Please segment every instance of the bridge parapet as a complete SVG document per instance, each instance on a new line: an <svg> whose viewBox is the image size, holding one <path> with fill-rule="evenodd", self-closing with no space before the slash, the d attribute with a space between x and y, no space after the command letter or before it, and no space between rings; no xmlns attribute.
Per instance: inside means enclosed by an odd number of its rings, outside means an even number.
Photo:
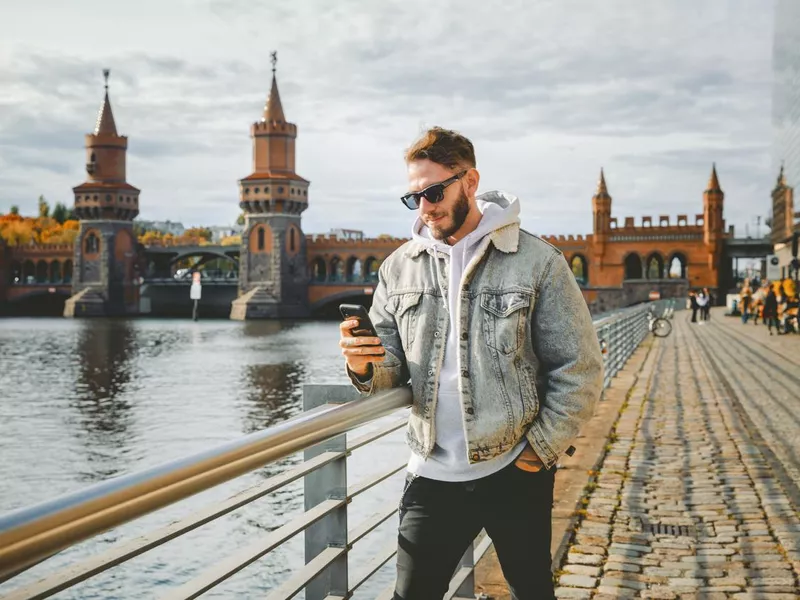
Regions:
<svg viewBox="0 0 800 600"><path fill-rule="evenodd" d="M312 234L306 235L307 247L309 251L332 248L365 249L379 249L384 250L388 249L392 250L397 248L409 240L406 238L387 237L354 239L341 237L334 233L328 234Z"/></svg>
<svg viewBox="0 0 800 600"><path fill-rule="evenodd" d="M9 249L12 260L20 260L28 258L61 258L73 256L75 247L73 243L64 243L62 244L43 244L12 246Z"/></svg>

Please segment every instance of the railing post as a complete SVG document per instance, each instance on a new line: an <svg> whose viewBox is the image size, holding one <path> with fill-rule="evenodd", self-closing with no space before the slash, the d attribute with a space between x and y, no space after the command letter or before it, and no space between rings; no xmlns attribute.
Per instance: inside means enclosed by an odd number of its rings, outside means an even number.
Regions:
<svg viewBox="0 0 800 600"><path fill-rule="evenodd" d="M455 597L468 598L473 598L475 594L474 557L474 539L469 545L461 559L456 571L457 572L463 568L466 567L470 569L469 574L461 584L456 591Z"/></svg>
<svg viewBox="0 0 800 600"><path fill-rule="evenodd" d="M347 479L346 458L342 457L306 475L304 479L304 504L306 512L327 499L344 499L347 493ZM346 547L348 526L347 505L343 505L305 530L305 560L306 564L328 547ZM307 585L305 596L306 600L322 600L330 595L348 597L348 556L346 552L334 561L329 567ZM342 404L356 399L360 396L353 387L348 385L303 385L303 410L309 410L327 403ZM340 435L326 442L310 447L304 451L304 459L309 460L326 451L344 452L346 448L346 435Z"/></svg>

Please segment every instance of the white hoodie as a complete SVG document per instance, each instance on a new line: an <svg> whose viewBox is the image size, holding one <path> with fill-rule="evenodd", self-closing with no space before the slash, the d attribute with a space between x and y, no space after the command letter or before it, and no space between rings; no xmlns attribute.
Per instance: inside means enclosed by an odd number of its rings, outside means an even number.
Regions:
<svg viewBox="0 0 800 600"><path fill-rule="evenodd" d="M526 445L524 438L518 445L506 454L485 462L470 464L468 460L462 410L458 387L460 369L458 347L459 331L456 313L465 268L473 257L482 239L493 231L513 223L519 223L519 201L516 197L500 192L488 192L477 197L477 206L483 216L476 229L450 247L445 241L434 239L421 219L417 218L412 230L413 239L431 248L435 257L439 254L449 256L449 282L447 302L450 316L450 328L448 332L439 383L435 420L436 446L427 461L412 452L407 470L413 473L427 478L445 481L468 481L487 476L502 469L516 459ZM443 277L439 270L439 259L433 261L436 270L434 277L441 290Z"/></svg>

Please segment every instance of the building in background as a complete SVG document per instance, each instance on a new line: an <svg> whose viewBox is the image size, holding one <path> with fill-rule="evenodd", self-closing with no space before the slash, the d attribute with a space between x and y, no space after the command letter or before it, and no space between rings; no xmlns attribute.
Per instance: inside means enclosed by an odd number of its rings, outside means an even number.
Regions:
<svg viewBox="0 0 800 600"><path fill-rule="evenodd" d="M784 276L789 276L789 266L793 258L792 239L794 232L800 230L800 215L793 203L793 191L800 183L800 3L796 0L775 0L775 13L773 49L772 132L772 165L777 177L776 185L772 192L772 204L771 239Z"/></svg>
<svg viewBox="0 0 800 600"><path fill-rule="evenodd" d="M185 226L180 222L173 222L169 220L161 221L135 220L135 225L143 232L153 231L165 234L170 234L176 237L183 235L185 232Z"/></svg>

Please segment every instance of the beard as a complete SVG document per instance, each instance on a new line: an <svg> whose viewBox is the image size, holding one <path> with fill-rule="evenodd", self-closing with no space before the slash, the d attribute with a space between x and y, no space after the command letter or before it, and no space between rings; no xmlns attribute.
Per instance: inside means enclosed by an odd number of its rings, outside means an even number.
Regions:
<svg viewBox="0 0 800 600"><path fill-rule="evenodd" d="M433 224L426 224L433 237L438 240L445 240L455 234L463 225L470 211L469 200L462 189L458 198L450 210L446 213L442 219Z"/></svg>

